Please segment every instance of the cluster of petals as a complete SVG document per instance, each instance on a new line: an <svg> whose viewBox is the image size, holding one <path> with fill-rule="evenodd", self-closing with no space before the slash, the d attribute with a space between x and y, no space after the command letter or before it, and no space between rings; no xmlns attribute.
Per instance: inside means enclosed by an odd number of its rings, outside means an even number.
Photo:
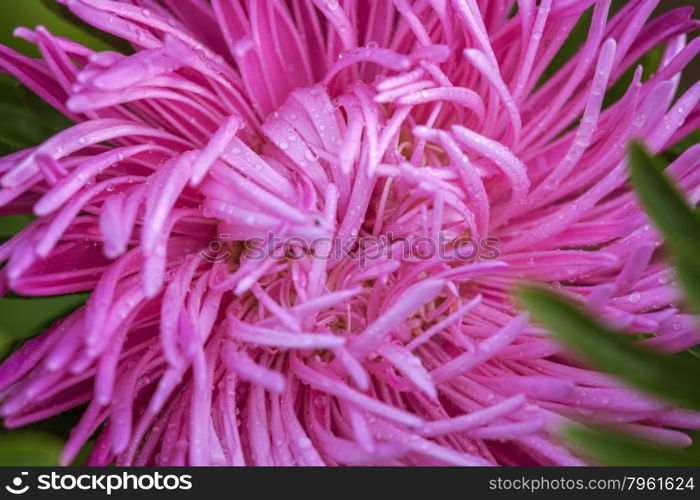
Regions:
<svg viewBox="0 0 700 500"><path fill-rule="evenodd" d="M608 0L59 0L82 21L131 43L132 53L97 52L38 27L14 32L41 51L37 60L0 46L0 67L76 123L41 144L0 158L0 214L33 213L34 221L0 247L0 291L35 297L91 291L88 302L18 349L0 367L0 414L8 428L21 426L80 407L83 412L64 449L61 462L70 464L87 441L94 441L90 465L579 465L587 462L560 439L560 427L591 419L675 448L692 444L683 429L700 428L699 414L641 394L609 376L589 369L521 311L511 293L523 280L553 287L628 334L653 333L640 343L670 354L700 343L698 325L678 306L679 291L659 249L662 241L641 210L627 182L626 146L638 137L656 154L668 149L700 126L700 82L678 93L681 72L700 51L691 7L653 15L660 0L630 0L614 13ZM401 246L418 238L497 238L499 258L465 261L450 253L433 258L406 258ZM700 198L700 144L681 154L667 169L694 205ZM389 234L382 257L364 262L351 252L338 257L332 246ZM289 238L328 242L302 258L272 258L274 247ZM546 72L574 28L587 15L586 41L553 73ZM636 62L654 47L663 48L658 69L648 76ZM605 96L632 68L633 74L622 96L611 102ZM247 241L267 243L270 255L252 259Z"/></svg>

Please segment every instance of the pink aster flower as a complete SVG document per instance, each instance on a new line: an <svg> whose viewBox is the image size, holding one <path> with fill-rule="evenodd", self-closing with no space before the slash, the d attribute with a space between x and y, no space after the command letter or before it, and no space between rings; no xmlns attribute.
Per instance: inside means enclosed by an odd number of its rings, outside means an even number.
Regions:
<svg viewBox="0 0 700 500"><path fill-rule="evenodd" d="M625 148L631 138L641 138L653 152L663 152L700 125L700 83L677 98L681 71L700 51L700 38L687 42L686 34L699 26L688 7L650 18L659 0L630 0L613 16L609 0L298 0L63 0L84 22L131 42L134 53L96 52L40 28L15 33L40 48L40 60L0 47L0 66L76 123L47 141L0 159L2 214L33 212L37 219L0 248L0 288L31 297L92 291L86 304L19 349L0 368L0 411L7 427L21 426L80 406L85 409L65 448L61 461L69 464L87 440L97 435L90 465L437 465L576 465L584 461L556 438L560 425L591 418L670 446L688 446L690 438L678 429L700 428L700 415L637 393L608 376L585 368L522 313L509 295L523 279L554 286L625 331L656 333L642 343L673 353L699 343L699 330L677 306L678 291L656 250L660 243L626 183ZM668 168L693 203L700 199L700 146L694 146ZM663 47L659 70L644 80L639 66L621 98L604 104L606 93L647 50ZM592 11L586 42L551 77L542 77L577 21ZM490 251L466 260L460 252L465 239L481 248L488 237ZM417 242L441 242L439 254L406 252ZM357 241L371 237L377 251L368 256Z"/></svg>

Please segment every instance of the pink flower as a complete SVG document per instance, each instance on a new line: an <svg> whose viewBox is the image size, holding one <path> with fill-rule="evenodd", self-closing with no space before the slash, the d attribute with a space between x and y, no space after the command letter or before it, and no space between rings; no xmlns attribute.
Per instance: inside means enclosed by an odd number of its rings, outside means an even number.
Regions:
<svg viewBox="0 0 700 500"><path fill-rule="evenodd" d="M656 249L660 243L626 184L625 148L630 138L641 137L654 153L665 150L700 125L700 83L675 99L680 72L700 50L700 38L686 44L686 34L699 26L686 7L649 19L659 0L632 0L609 16L610 0L519 0L512 16L513 1L465 0L395 1L65 0L72 12L89 24L131 42L135 53L95 52L43 29L18 28L16 34L40 47L39 61L0 47L0 66L77 123L44 143L0 159L2 214L33 212L38 218L0 248L2 290L35 297L92 290L88 303L22 347L0 366L1 414L7 426L16 427L86 405L61 459L68 464L96 431L98 436L89 464L153 465L582 464L557 437L558 426L580 419L597 419L671 446L686 447L691 439L677 428L700 428L700 415L639 394L607 376L584 368L521 312L509 294L522 279L553 285L626 331L656 333L644 343L672 353L699 343L700 331L675 305L679 293ZM669 169L694 204L700 199L700 145L681 155ZM537 84L577 21L593 10L587 41L554 75ZM638 67L623 97L604 105L605 94L646 51L663 46L660 68L644 82ZM416 241L440 252L416 252ZM481 252L464 259L464 246ZM357 240L373 242L373 253Z"/></svg>

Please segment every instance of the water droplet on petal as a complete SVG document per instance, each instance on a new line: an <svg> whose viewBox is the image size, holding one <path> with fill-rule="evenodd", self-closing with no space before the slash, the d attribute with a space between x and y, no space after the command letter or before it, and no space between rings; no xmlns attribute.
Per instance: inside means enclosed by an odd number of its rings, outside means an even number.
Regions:
<svg viewBox="0 0 700 500"><path fill-rule="evenodd" d="M577 138L576 143L578 145L582 147L586 147L588 146L590 142L587 136L581 136Z"/></svg>

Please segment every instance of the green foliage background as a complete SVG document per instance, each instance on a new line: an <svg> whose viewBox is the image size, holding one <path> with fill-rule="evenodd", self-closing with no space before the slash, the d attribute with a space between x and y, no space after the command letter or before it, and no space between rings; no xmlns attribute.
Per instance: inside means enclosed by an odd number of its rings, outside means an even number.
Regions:
<svg viewBox="0 0 700 500"><path fill-rule="evenodd" d="M0 75L0 155L37 144L54 133L70 125L69 121L7 75ZM64 316L86 300L86 294L44 298L17 297L10 294L0 299L0 359L20 342L41 332L56 319ZM77 418L77 413L73 412L20 430L0 430L0 465L57 465L61 447ZM18 26L34 27L38 25L45 25L52 33L70 38L98 50L105 50L109 48L108 44L68 21L50 9L41 0L2 0L2 15L0 19L0 43L36 58L39 53L33 45L13 36L14 29ZM28 215L0 216L0 242L17 233L33 218Z"/></svg>
<svg viewBox="0 0 700 500"><path fill-rule="evenodd" d="M691 351L667 359L639 348L556 295L535 287L521 290L520 299L542 323L558 335L561 340L601 369L614 373L644 390L695 409L700 409L700 392L695 387L700 376L700 358ZM667 237L667 245L678 266L679 278L686 291L690 307L700 313L700 224L694 211L685 206L661 172L664 163L656 164L638 149L633 152L633 180L650 215ZM97 50L117 49L126 51L130 48L122 42L65 17L65 12L51 0L2 0L2 15L0 19L0 43L32 56L39 56L35 47L11 35L15 27L44 25L54 34L64 36ZM7 75L0 75L0 155L34 145L69 125L68 121ZM581 426L567 430L565 438L598 463L617 465L700 465L700 446L679 452L640 442L607 429ZM20 297L10 294L0 299L0 359L24 340L34 336L84 302L87 294L45 298ZM56 465L62 444L80 415L80 408L20 430L0 430L0 465ZM588 16L581 21L548 71L549 75L577 50L586 37ZM30 215L0 216L0 242L12 236L32 220ZM691 145L700 141L697 131L663 156L668 163ZM662 52L657 48L640 59L647 75L654 72ZM682 90L700 79L698 64L685 71ZM695 3L691 0L663 0L657 12ZM606 99L615 99L631 78L631 71L610 92ZM613 10L624 4L626 0L613 0ZM665 217L670 206L673 216Z"/></svg>

